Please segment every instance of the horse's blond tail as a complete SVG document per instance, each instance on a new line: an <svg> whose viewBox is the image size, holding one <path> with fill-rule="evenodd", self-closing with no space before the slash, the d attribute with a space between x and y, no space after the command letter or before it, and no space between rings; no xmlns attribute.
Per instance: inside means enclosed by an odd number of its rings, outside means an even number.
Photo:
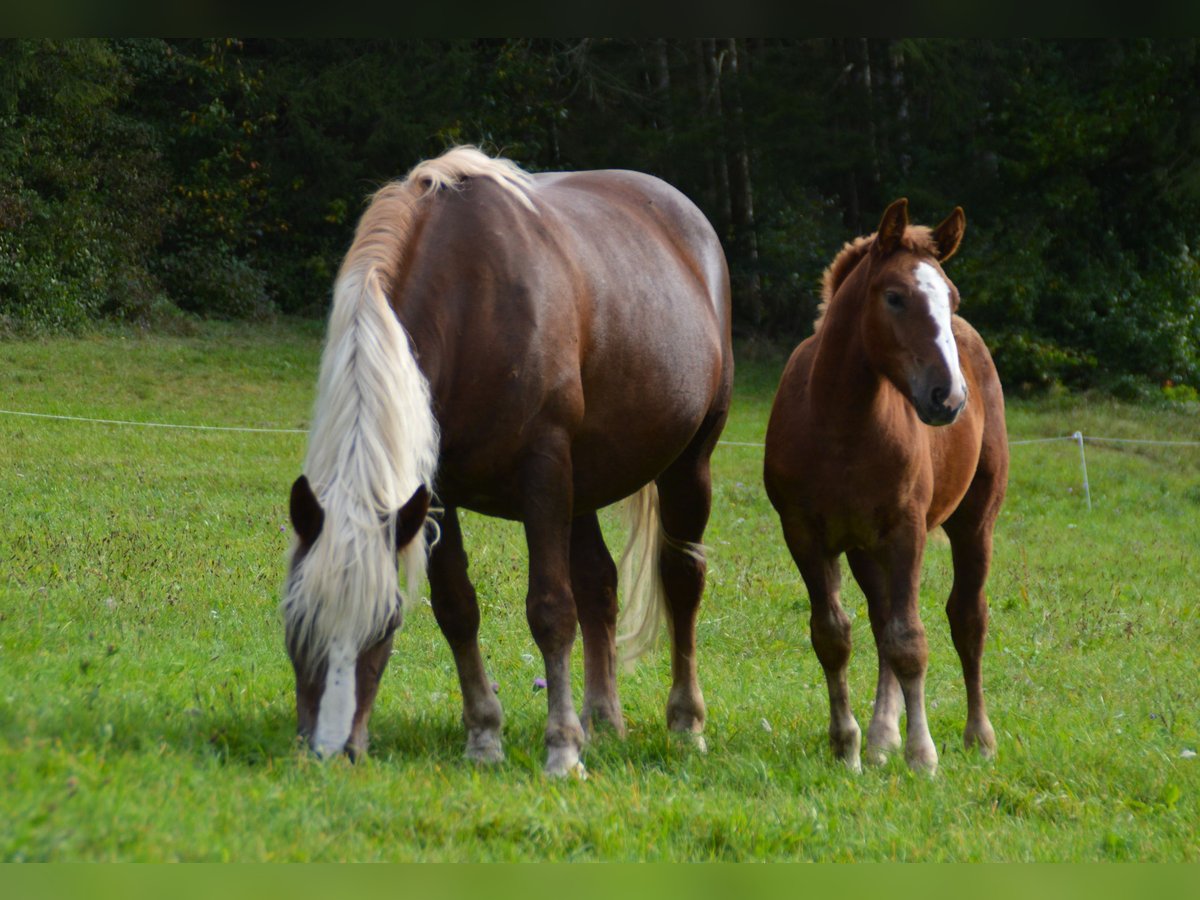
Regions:
<svg viewBox="0 0 1200 900"><path fill-rule="evenodd" d="M705 558L703 545L674 540L666 534L661 523L659 494L655 483L651 482L624 502L624 513L629 535L619 563L619 584L623 586L624 599L617 622L617 646L620 663L627 668L632 666L656 644L664 624L670 629L669 607L661 574L661 558L664 548L669 547L701 561Z"/></svg>
<svg viewBox="0 0 1200 900"><path fill-rule="evenodd" d="M658 491L654 481L624 501L623 510L629 532L627 542L620 559L618 582L623 588L624 596L617 623L617 641L618 655L622 665L631 666L656 643L667 616L667 604L659 564L664 535L660 520Z"/></svg>

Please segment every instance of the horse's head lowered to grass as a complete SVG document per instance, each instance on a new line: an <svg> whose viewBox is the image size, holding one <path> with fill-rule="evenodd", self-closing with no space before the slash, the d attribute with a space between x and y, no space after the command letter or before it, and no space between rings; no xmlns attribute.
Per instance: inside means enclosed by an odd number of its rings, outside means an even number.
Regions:
<svg viewBox="0 0 1200 900"><path fill-rule="evenodd" d="M365 747L367 720L391 649L393 633L402 621L404 604L396 574L395 557L414 541L424 526L430 503L430 491L422 484L393 516L357 522L358 528L325 531L326 514L306 476L301 475L292 486L289 509L296 537L284 591L287 647L295 672L299 732L321 756L348 750L352 756ZM352 581L363 571L363 560L382 559L383 566L364 566L380 575L376 588L381 597L367 608L369 617L350 630L345 620L325 621L318 612L345 607L339 594L363 589Z"/></svg>

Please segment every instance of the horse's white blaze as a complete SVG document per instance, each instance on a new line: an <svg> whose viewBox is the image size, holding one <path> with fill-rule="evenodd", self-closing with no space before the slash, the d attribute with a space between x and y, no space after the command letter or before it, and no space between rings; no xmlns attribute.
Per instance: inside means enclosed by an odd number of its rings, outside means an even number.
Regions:
<svg viewBox="0 0 1200 900"><path fill-rule="evenodd" d="M950 409L956 409L965 401L965 383L961 370L957 347L952 330L952 314L949 288L944 278L933 265L927 262L919 262L915 270L917 285L928 301L930 313L937 328L935 343L952 377L951 390L943 404Z"/></svg>
<svg viewBox="0 0 1200 900"><path fill-rule="evenodd" d="M326 682L319 705L316 728L313 737L314 750L323 757L341 753L350 735L356 706L356 655L351 645L345 641L337 643L329 649Z"/></svg>

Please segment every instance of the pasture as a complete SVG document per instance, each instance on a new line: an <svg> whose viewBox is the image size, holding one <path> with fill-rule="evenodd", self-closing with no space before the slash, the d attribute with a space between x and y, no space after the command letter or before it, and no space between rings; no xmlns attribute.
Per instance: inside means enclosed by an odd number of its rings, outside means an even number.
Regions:
<svg viewBox="0 0 1200 900"><path fill-rule="evenodd" d="M584 751L589 780L547 781L542 775L545 694L533 687L542 667L524 617L525 549L518 526L466 514L462 522L484 619L480 639L505 712L505 764L482 770L462 760L461 701L449 651L427 607L405 623L379 693L368 760L320 762L294 742L293 680L276 608L288 545L287 491L304 457L304 435L144 428L0 415L0 791L0 859L66 861L904 860L909 861L1200 860L1200 696L1196 548L1200 530L1200 448L1145 444L1088 444L1093 512L1081 494L1078 449L1068 441L1014 446L1008 500L998 522L984 678L999 756L991 763L960 750L966 699L942 607L951 582L946 541L931 540L920 595L931 649L926 701L941 768L932 780L909 773L901 758L852 776L829 754L825 681L809 645L807 599L761 485L762 452L760 444L784 355L774 347L741 345L733 414L715 458L709 580L699 624L700 679L709 709L706 756L667 736L663 715L669 676L665 645L619 680L630 737L596 741ZM316 322L261 325L204 324L187 336L144 336L120 330L86 338L0 342L4 409L168 423L302 429L309 421L322 329ZM1008 403L1011 439L1070 434L1200 442L1196 405L1133 405L1055 394ZM846 573L844 602L853 620L852 703L865 729L875 678L875 653L862 597ZM606 519L610 545L618 551L624 537L615 516ZM578 640L574 684L581 693Z"/></svg>

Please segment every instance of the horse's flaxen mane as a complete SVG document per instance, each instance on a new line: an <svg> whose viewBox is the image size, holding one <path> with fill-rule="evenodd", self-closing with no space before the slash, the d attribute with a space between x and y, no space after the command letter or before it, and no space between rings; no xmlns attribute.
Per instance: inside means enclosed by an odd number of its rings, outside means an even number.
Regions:
<svg viewBox="0 0 1200 900"><path fill-rule="evenodd" d="M437 158L420 163L404 178L381 187L363 215L336 280L304 470L324 513L323 537L295 567L282 605L292 647L307 647L315 663L335 649L361 649L381 637L397 612L398 581L394 546L396 513L420 484L432 488L438 453L438 427L433 415L428 384L413 355L408 334L394 312L386 293L404 256L414 219L424 198L473 178L490 178L531 211L532 178L509 160L491 158L472 147L456 147ZM404 601L415 603L417 581L424 571L426 548L423 534L400 552L410 584Z"/></svg>
<svg viewBox="0 0 1200 900"><path fill-rule="evenodd" d="M386 284L391 281L404 249L418 202L423 198L445 189L456 189L470 178L485 178L494 181L530 210L535 210L528 194L533 185L531 176L509 159L489 157L474 146L463 145L452 148L438 157L418 163L404 178L390 182L375 193L357 228L354 242L342 265L342 272L364 263L378 269Z"/></svg>
<svg viewBox="0 0 1200 900"><path fill-rule="evenodd" d="M873 245L876 233L865 236L861 236L845 244L828 268L824 271L822 279L822 293L817 317L814 323L814 331L819 330L833 296ZM932 235L932 230L925 226L910 225L906 229L900 244L900 249L917 253L937 255L938 249Z"/></svg>

